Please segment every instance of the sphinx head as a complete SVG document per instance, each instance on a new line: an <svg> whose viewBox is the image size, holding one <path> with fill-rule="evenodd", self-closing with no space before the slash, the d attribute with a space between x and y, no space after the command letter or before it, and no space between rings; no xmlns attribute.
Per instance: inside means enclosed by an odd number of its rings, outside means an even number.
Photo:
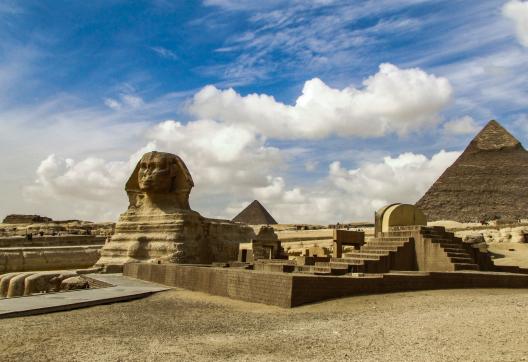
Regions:
<svg viewBox="0 0 528 362"><path fill-rule="evenodd" d="M153 151L145 154L143 156L136 166L125 187L130 203L129 207L136 208L142 205L153 205L176 208L177 209L190 209L189 202L189 195L191 190L194 185L192 178L186 166L180 157L173 154Z"/></svg>
<svg viewBox="0 0 528 362"><path fill-rule="evenodd" d="M177 173L177 161L174 155L154 151L145 154L139 162L138 181L139 189L144 192L149 193L168 193L173 190Z"/></svg>

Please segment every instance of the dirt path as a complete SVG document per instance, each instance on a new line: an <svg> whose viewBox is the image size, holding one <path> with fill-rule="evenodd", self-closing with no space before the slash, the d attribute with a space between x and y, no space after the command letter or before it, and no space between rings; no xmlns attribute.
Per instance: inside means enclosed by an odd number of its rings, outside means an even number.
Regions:
<svg viewBox="0 0 528 362"><path fill-rule="evenodd" d="M219 360L256 361L312 360L316 361L349 360L376 361L382 360L401 361L517 361L528 360L528 290L495 290L456 290L403 293L345 298L288 310L179 290L164 292L142 300L59 313L0 321L0 359L23 361L57 360L80 361L183 361Z"/></svg>

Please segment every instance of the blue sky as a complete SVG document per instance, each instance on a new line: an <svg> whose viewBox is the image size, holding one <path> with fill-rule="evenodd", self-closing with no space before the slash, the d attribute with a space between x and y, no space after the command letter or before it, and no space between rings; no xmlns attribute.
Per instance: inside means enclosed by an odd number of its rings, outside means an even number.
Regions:
<svg viewBox="0 0 528 362"><path fill-rule="evenodd" d="M180 154L188 164L197 184L190 201L204 215L229 218L255 198L259 198L280 222L329 222L368 219L374 209L389 201L415 202L489 119L497 119L525 143L528 133L528 4L520 1L436 1L418 0L344 1L246 1L224 0L186 1L0 1L0 150L2 154L0 182L4 185L0 216L13 212L40 213L57 218L114 219L127 205L121 186L140 153L154 148Z"/></svg>

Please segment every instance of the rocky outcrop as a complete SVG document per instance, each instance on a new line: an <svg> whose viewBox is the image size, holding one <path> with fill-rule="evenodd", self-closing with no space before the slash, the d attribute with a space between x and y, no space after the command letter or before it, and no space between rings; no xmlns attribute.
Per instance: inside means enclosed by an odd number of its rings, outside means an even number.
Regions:
<svg viewBox="0 0 528 362"><path fill-rule="evenodd" d="M463 153L440 177L416 204L426 215L429 221L440 220L453 220L461 222L476 222L497 219L519 220L528 217L528 153L517 139L506 130L496 121L490 121L472 141Z"/></svg>
<svg viewBox="0 0 528 362"><path fill-rule="evenodd" d="M51 218L45 217L38 215L30 215L10 214L12 215L8 215L4 218L3 223L8 224L27 224L38 223L51 222L52 220Z"/></svg>

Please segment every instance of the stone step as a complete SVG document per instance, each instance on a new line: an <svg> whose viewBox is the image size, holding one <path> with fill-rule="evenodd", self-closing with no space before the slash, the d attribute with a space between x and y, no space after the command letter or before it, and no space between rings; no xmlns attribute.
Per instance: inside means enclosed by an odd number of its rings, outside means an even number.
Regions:
<svg viewBox="0 0 528 362"><path fill-rule="evenodd" d="M455 266L455 270L479 270L479 268L477 264L469 263L455 263L454 266Z"/></svg>
<svg viewBox="0 0 528 362"><path fill-rule="evenodd" d="M331 268L329 267L322 267L315 266L313 267L313 271L314 273L323 274L331 274Z"/></svg>
<svg viewBox="0 0 528 362"><path fill-rule="evenodd" d="M383 255L376 254L371 255L367 255L359 254L358 255L350 256L346 256L342 258L348 261L348 260L354 260L368 260L379 261L380 259Z"/></svg>
<svg viewBox="0 0 528 362"><path fill-rule="evenodd" d="M329 265L332 268L347 268L347 270L350 266L350 264L349 263L339 262L330 262Z"/></svg>
<svg viewBox="0 0 528 362"><path fill-rule="evenodd" d="M381 246L369 245L365 245L359 250L369 252L395 252L398 250L399 246Z"/></svg>
<svg viewBox="0 0 528 362"><path fill-rule="evenodd" d="M455 263L456 264L458 263L467 264L465 263L470 264L474 263L474 260L470 257L450 257L451 262Z"/></svg>
<svg viewBox="0 0 528 362"><path fill-rule="evenodd" d="M314 266L302 265L304 266L296 266L295 268L295 272L308 273L313 273L313 270Z"/></svg>
<svg viewBox="0 0 528 362"><path fill-rule="evenodd" d="M460 248L443 248L444 252L449 253L464 253L467 251L463 248L459 247Z"/></svg>
<svg viewBox="0 0 528 362"><path fill-rule="evenodd" d="M455 241L451 238L434 238L424 237L424 239L428 240L434 243L444 243L449 244L449 243L453 244L458 242Z"/></svg>
<svg viewBox="0 0 528 362"><path fill-rule="evenodd" d="M369 245L373 245L390 246L403 246L408 241L384 241L372 240L368 242L363 246Z"/></svg>
<svg viewBox="0 0 528 362"><path fill-rule="evenodd" d="M440 243L440 246L445 249L447 248L448 249L455 248L453 249L459 248L464 249L464 248L462 244L454 243Z"/></svg>
<svg viewBox="0 0 528 362"><path fill-rule="evenodd" d="M350 268L348 264L343 264L331 265L330 263L322 262L318 265L312 266L298 266L295 268L295 272L315 274L318 275L344 275L349 272Z"/></svg>
<svg viewBox="0 0 528 362"><path fill-rule="evenodd" d="M365 249L363 248L359 250L359 252L364 253L387 255L391 252L396 252L398 248L382 249L373 248L369 248Z"/></svg>
<svg viewBox="0 0 528 362"><path fill-rule="evenodd" d="M407 231L412 230L410 231L423 230L431 230L433 229L422 225L409 225L405 226L395 226L389 227L389 232L394 231Z"/></svg>
<svg viewBox="0 0 528 362"><path fill-rule="evenodd" d="M408 238L406 237L411 237L416 234L416 232L408 231L394 231L392 232L382 232L380 236L381 237L397 237L404 238L402 237Z"/></svg>
<svg viewBox="0 0 528 362"><path fill-rule="evenodd" d="M345 253L342 255L346 258L378 258L382 256L386 256L390 253L388 252L383 252L379 253L369 252L358 251L354 252Z"/></svg>
<svg viewBox="0 0 528 362"><path fill-rule="evenodd" d="M380 241L397 241L404 242L408 241L409 238L407 237L397 237L384 236L380 237L373 240Z"/></svg>
<svg viewBox="0 0 528 362"><path fill-rule="evenodd" d="M471 255L469 253L465 252L447 252L447 256L450 257L454 257L471 258Z"/></svg>
<svg viewBox="0 0 528 362"><path fill-rule="evenodd" d="M447 239L449 240L453 238L449 235L437 233L423 233L425 234L421 234L422 238L435 239Z"/></svg>
<svg viewBox="0 0 528 362"><path fill-rule="evenodd" d="M350 265L363 265L364 263L364 261L363 260L347 258L331 258L331 262L334 263L342 263Z"/></svg>

